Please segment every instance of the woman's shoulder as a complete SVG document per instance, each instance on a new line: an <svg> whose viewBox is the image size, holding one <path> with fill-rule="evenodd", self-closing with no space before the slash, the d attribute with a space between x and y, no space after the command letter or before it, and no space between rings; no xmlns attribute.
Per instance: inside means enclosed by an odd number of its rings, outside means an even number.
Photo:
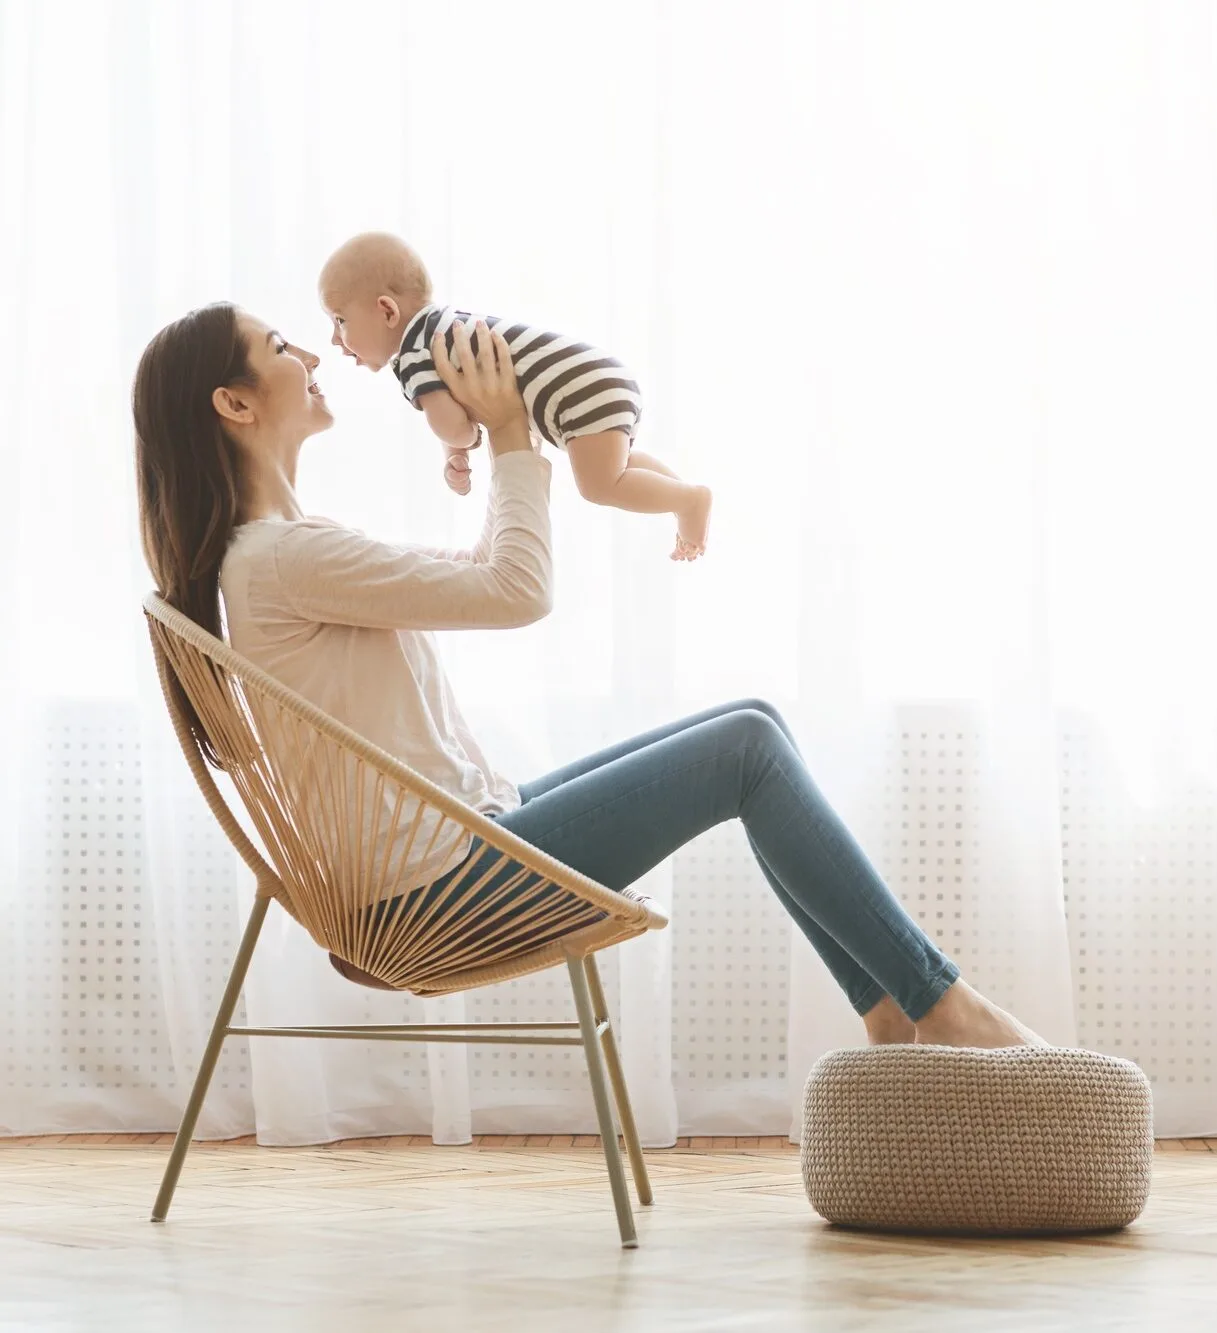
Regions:
<svg viewBox="0 0 1217 1333"><path fill-rule="evenodd" d="M293 607L320 584L348 578L366 562L367 534L318 515L294 520L258 519L240 525L234 530L220 570L220 584L227 602L266 609Z"/></svg>
<svg viewBox="0 0 1217 1333"><path fill-rule="evenodd" d="M358 540L364 535L322 516L309 516L301 519L256 519L237 526L234 530L224 558L224 567L229 570L237 566L251 567L261 565L273 568L284 555L327 549L348 539Z"/></svg>
<svg viewBox="0 0 1217 1333"><path fill-rule="evenodd" d="M311 540L344 532L359 535L354 529L344 527L333 520L320 516L307 516L300 519L286 519L272 518L251 520L235 527L230 540L229 551L235 548L258 549L273 547L286 540L294 542Z"/></svg>
<svg viewBox="0 0 1217 1333"><path fill-rule="evenodd" d="M248 573L294 585L307 584L316 578L358 580L408 555L413 548L375 538L360 529L344 525L324 517L312 516L297 520L258 520L242 525L235 530L223 564L229 572L239 567Z"/></svg>

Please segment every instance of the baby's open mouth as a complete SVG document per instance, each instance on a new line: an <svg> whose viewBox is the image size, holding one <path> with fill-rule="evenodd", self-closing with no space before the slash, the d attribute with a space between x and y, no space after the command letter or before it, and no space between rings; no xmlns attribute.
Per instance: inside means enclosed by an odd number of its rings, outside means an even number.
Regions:
<svg viewBox="0 0 1217 1333"><path fill-rule="evenodd" d="M309 393L315 396L323 396L322 392L318 383L314 380L309 380L307 387Z"/></svg>

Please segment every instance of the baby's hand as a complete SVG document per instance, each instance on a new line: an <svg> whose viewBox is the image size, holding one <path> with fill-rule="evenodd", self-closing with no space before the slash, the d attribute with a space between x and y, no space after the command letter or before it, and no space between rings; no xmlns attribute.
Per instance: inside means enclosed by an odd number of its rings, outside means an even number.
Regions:
<svg viewBox="0 0 1217 1333"><path fill-rule="evenodd" d="M471 470L466 450L445 449L446 459L444 471L444 479L449 488L460 496L469 495L471 488Z"/></svg>

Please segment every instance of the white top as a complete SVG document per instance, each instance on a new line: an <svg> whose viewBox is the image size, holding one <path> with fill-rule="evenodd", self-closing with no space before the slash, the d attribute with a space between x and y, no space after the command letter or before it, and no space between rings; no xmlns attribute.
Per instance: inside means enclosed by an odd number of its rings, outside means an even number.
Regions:
<svg viewBox="0 0 1217 1333"><path fill-rule="evenodd" d="M518 451L497 458L483 533L471 551L448 551L384 543L324 519L254 521L236 528L219 576L232 648L306 699L479 812L495 815L519 806L518 789L491 768L459 711L430 630L520 627L542 618L551 608L552 570L548 463L532 451ZM413 865L398 883L424 884L468 853L465 837L441 859ZM419 833L415 856L431 841ZM398 826L409 829L408 810Z"/></svg>

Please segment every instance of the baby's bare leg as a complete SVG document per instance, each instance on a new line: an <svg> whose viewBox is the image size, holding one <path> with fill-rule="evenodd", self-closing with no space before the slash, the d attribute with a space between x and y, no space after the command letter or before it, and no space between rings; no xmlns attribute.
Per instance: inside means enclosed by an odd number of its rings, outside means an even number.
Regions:
<svg viewBox="0 0 1217 1333"><path fill-rule="evenodd" d="M653 456L635 449L629 453L628 468L640 468L648 471L655 472L667 477L680 480L679 475L661 461Z"/></svg>
<svg viewBox="0 0 1217 1333"><path fill-rule="evenodd" d="M578 489L582 496L592 502L638 513L672 513L678 521L678 543L672 558L692 559L701 554L705 545L711 506L711 495L708 488L683 481L664 465L646 455L636 456L637 462L631 460L628 435L622 431L612 430L574 438L566 443Z"/></svg>

